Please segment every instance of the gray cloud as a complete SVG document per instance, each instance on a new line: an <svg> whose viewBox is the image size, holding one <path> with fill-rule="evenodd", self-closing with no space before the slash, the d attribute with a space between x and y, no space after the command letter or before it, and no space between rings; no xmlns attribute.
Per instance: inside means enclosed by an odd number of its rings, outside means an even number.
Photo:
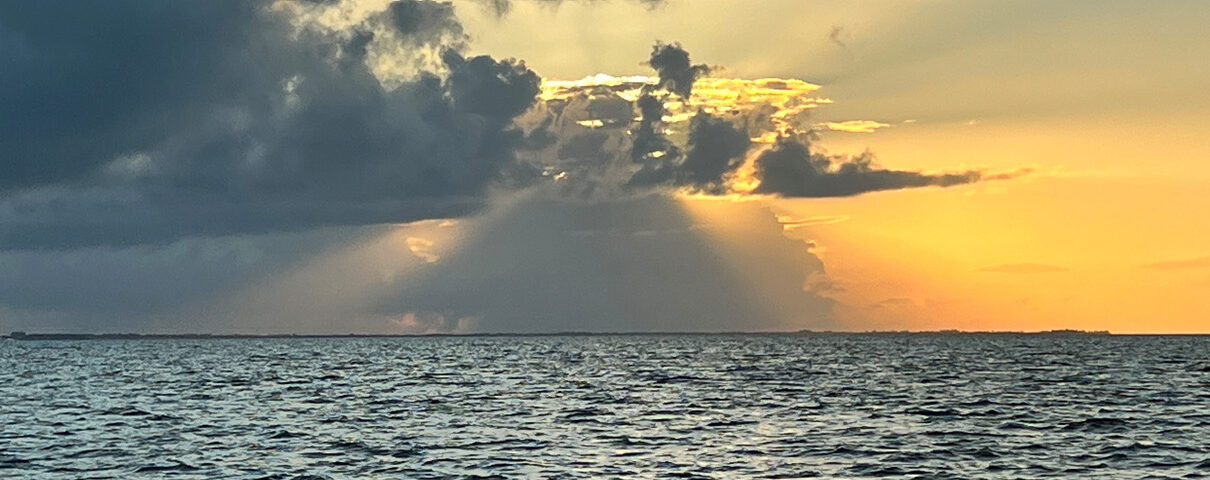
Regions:
<svg viewBox="0 0 1210 480"><path fill-rule="evenodd" d="M539 91L541 79L536 73L526 68L524 62L511 59L498 61L486 56L479 56L467 59L454 50L447 50L444 55L445 62L450 70L447 89L457 111L478 114L501 123L508 122L523 112L533 104Z"/></svg>
<svg viewBox="0 0 1210 480"><path fill-rule="evenodd" d="M756 174L761 182L754 193L779 195L789 197L836 197L856 195L869 192L933 186L946 187L993 179L1005 179L1025 173L987 175L980 171L973 170L951 173L930 174L912 171L882 169L875 164L873 155L869 152L849 158L811 153L804 142L788 139L782 139L770 149L763 152L756 159Z"/></svg>
<svg viewBox="0 0 1210 480"><path fill-rule="evenodd" d="M170 6L150 1L104 5L0 4L0 62L7 66L0 76L0 143L6 147L6 174L0 177L0 248L59 247L172 241L183 236L265 232L337 224L377 223L462 214L482 203L484 190L496 181L533 175L513 155L525 138L510 126L510 120L534 102L540 78L518 61L459 55L457 41L463 34L447 3L424 0L399 0L383 14L350 33L295 28L290 17L259 2L202 2ZM445 49L442 72L424 73L396 88L386 89L364 61L368 44L384 40L372 33L379 23L396 29L389 37Z"/></svg>
<svg viewBox="0 0 1210 480"><path fill-rule="evenodd" d="M670 146L659 127L665 111L662 101L649 93L645 93L634 103L639 113L639 123L634 133L634 145L632 149L632 157L637 161L641 161L653 153L666 151Z"/></svg>
<svg viewBox="0 0 1210 480"><path fill-rule="evenodd" d="M560 159L572 162L585 161L592 163L600 163L606 160L604 155L608 155L605 144L609 139L609 135L599 131L589 131L566 139L559 147L557 152Z"/></svg>
<svg viewBox="0 0 1210 480"><path fill-rule="evenodd" d="M681 176L680 183L695 186L700 189L722 194L725 190L722 184L724 175L736 169L751 144L747 132L727 120L699 111L692 119L689 128L688 151L684 161L680 166Z"/></svg>
<svg viewBox="0 0 1210 480"><path fill-rule="evenodd" d="M834 25L829 29L828 39L834 44L842 48L847 48L847 45L844 40L845 34L845 28L841 25Z"/></svg>
<svg viewBox="0 0 1210 480"><path fill-rule="evenodd" d="M691 64L688 52L676 43L656 42L647 64L657 71L659 78L655 88L646 88L635 103L639 113L639 123L633 132L632 159L644 165L630 180L630 186L649 186L672 183L682 185L693 185L721 192L721 176L732 167L728 164L731 159L744 153L748 146L747 136L724 121L718 119L705 112L697 112L691 120L688 156L683 155L681 148L669 141L662 131L662 118L665 113L663 99L654 93L659 89L679 96L687 103L696 80L710 72L709 66Z"/></svg>
<svg viewBox="0 0 1210 480"><path fill-rule="evenodd" d="M676 94L685 99L690 97L693 85L696 80L710 72L710 66L703 64L691 64L688 52L678 43L667 43L657 42L653 48L648 63L658 74L659 78L658 86Z"/></svg>
<svg viewBox="0 0 1210 480"><path fill-rule="evenodd" d="M702 192L718 194L727 193L723 177L738 168L751 143L747 133L728 120L700 111L691 118L685 152L671 143L656 127L657 123L647 121L645 114L635 134L634 153L644 165L630 180L629 185L636 187L666 186L687 187ZM661 153L659 157L651 157L652 152ZM653 97L645 96L639 99L640 106L644 99Z"/></svg>
<svg viewBox="0 0 1210 480"><path fill-rule="evenodd" d="M639 121L632 134L631 157L633 161L642 165L641 169L633 174L626 185L633 187L649 187L668 183L675 178L675 171L681 160L681 149L670 141L664 133L662 117L666 114L663 98L655 96L649 87L645 89L635 103L639 116ZM672 83L666 84L661 80L659 85L663 88L676 87ZM692 82L683 88L692 89ZM655 48L660 49L661 44L657 44Z"/></svg>
<svg viewBox="0 0 1210 480"><path fill-rule="evenodd" d="M417 1L396 1L391 3L385 13L387 21L408 40L424 44L444 45L459 45L467 39L460 22L455 15L453 5L449 2L421 0Z"/></svg>
<svg viewBox="0 0 1210 480"><path fill-rule="evenodd" d="M234 294L263 279L270 278L331 249L359 242L380 232L382 227L320 229L307 232L269 235L189 238L162 245L143 245L125 248L79 248L68 251L34 250L0 252L0 328L48 331L143 331L160 327L170 330L211 330L228 319L207 317L208 311L184 319L172 313L189 305L202 305L217 297Z"/></svg>

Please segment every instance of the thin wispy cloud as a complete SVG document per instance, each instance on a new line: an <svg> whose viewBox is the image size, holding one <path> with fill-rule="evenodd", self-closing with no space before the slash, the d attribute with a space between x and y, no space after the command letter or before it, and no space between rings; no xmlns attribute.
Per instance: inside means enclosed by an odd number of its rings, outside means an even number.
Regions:
<svg viewBox="0 0 1210 480"><path fill-rule="evenodd" d="M847 48L848 46L844 39L847 35L847 31L843 25L833 25L830 29L828 35L828 39L835 45L842 48Z"/></svg>
<svg viewBox="0 0 1210 480"><path fill-rule="evenodd" d="M1178 270L1193 269L1210 268L1210 256L1203 256L1194 258L1156 262L1142 265L1143 268L1159 270Z"/></svg>
<svg viewBox="0 0 1210 480"><path fill-rule="evenodd" d="M1036 263L1010 263L983 267L976 270L983 272L1018 274L1040 274L1064 272L1071 270L1065 267L1055 265Z"/></svg>
<svg viewBox="0 0 1210 480"><path fill-rule="evenodd" d="M838 122L824 122L816 125L822 128L833 131L853 133L872 133L879 129L892 127L892 124L868 120L849 120Z"/></svg>

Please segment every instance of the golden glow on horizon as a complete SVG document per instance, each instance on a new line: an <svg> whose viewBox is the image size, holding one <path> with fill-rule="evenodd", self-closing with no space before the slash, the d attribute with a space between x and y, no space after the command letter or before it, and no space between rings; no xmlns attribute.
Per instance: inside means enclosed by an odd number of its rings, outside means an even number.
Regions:
<svg viewBox="0 0 1210 480"><path fill-rule="evenodd" d="M1106 177L1039 176L1002 184L980 184L954 189L913 189L842 198L796 199L739 195L724 197L681 195L683 206L696 218L725 218L727 203L756 202L770 206L787 237L802 240L827 268L826 281L804 285L804 289L834 299L838 330L972 330L1039 331L1058 329L1107 330L1117 333L1195 333L1210 330L1210 251L1203 239L1210 235L1210 211L1187 208L1204 200L1210 181L1197 179L1177 180ZM730 250L744 250L742 240L730 239Z"/></svg>
<svg viewBox="0 0 1210 480"><path fill-rule="evenodd" d="M771 204L780 215L796 218L846 215L849 221L809 225L787 233L818 244L817 250L837 288L831 294L839 301L837 314L844 327L855 330L1045 330L1067 328L1133 333L1176 333L1205 332L1210 325L1210 266L1198 262L1208 251L1202 239L1210 232L1210 213L1191 214L1178 209L1210 187L1208 182L1136 181L1042 177L1004 184L965 187L961 190L908 190L841 199L809 200L774 200ZM1148 266L1182 257L1189 268L1159 271ZM1120 193L1126 186L1152 199L1144 204Z"/></svg>

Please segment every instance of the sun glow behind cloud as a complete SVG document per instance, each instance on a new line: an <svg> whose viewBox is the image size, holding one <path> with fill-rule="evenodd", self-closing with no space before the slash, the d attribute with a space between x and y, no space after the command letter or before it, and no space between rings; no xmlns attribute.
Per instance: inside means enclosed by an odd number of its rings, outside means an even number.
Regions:
<svg viewBox="0 0 1210 480"><path fill-rule="evenodd" d="M675 92L662 88L661 77L598 74L575 80L544 80L538 107L520 119L519 124L528 131L550 136L552 142L533 155L548 177L578 181L603 178L597 170L613 168L613 178L624 177L621 183L633 185L636 180L710 194L765 194L795 196L825 196L852 195L878 190L957 185L982 181L1011 179L1029 172L1027 168L1005 173L989 173L981 169L929 172L891 169L881 166L871 151L849 156L828 154L814 142L820 131L872 132L888 125L865 120L813 123L811 112L834 101L817 95L821 86L793 78L742 79L715 77L696 78L691 91ZM640 105L642 98L658 103L658 117L644 118ZM697 137L705 146L695 150L693 130L704 125L713 130ZM648 149L636 154L632 149L642 145ZM708 168L700 173L690 171L697 168ZM742 145L732 135L741 135Z"/></svg>
<svg viewBox="0 0 1210 480"><path fill-rule="evenodd" d="M832 101L816 96L819 86L793 79L763 79L755 80L708 78L699 80L688 102L664 96L666 135L683 140L690 117L699 111L731 118L755 132L751 139L757 146L731 179L732 195L679 194L677 204L696 225L737 287L728 293L739 298L762 299L763 312L751 312L765 319L747 325L782 330L805 328L846 330L909 325L894 321L872 324L855 312L869 313L873 304L883 311L926 306L935 313L943 303L936 298L887 297L871 301L850 295L846 286L853 287L844 268L837 269L843 276L834 279L819 258L834 259L837 253L851 254L853 245L876 247L857 238L845 239L841 248L818 243L813 230L848 222L852 217L846 213L820 214L809 212L775 215L779 200L744 194L758 187L753 158L779 137L805 134L818 126L810 122L809 112ZM559 144L582 133L600 130L620 136L637 119L630 104L657 79L643 76L617 77L601 74L574 81L545 80L537 113L557 107L561 123L553 124ZM397 255L432 265L440 271L442 262L459 260L454 244L416 235L414 227L404 227L361 251L395 250ZM463 331L470 328L494 328L492 315L480 316L481 312L448 313L418 309L408 309L382 317L408 332ZM361 280L343 282L361 286L361 294L343 300L354 303L389 294L389 285L399 286L395 275L405 283L427 282L424 265L393 269L392 277L380 282ZM464 235L476 236L473 231L492 231L492 223L517 221L517 217L501 213L494 219L469 220ZM911 289L915 291L928 283L922 278L913 278ZM623 99L625 108L617 108L601 101ZM552 179L566 180L569 172L551 172ZM322 268L306 268L303 272L330 269L331 265L321 260ZM855 128L866 126L864 121L842 122ZM821 315L819 301L828 304L828 314ZM978 328L995 328L996 323L977 323ZM945 323L934 321L908 328L918 328ZM536 118L523 118L520 123L534 125ZM510 208L494 208L497 212L509 212ZM346 253L335 256L347 262Z"/></svg>
<svg viewBox="0 0 1210 480"><path fill-rule="evenodd" d="M746 79L705 77L694 82L691 98L687 101L670 97L664 99L665 114L662 120L673 128L673 133L684 133L684 125L698 111L721 116L765 116L771 124L751 140L757 143L773 143L777 138L808 129L807 112L820 106L832 103L831 99L813 96L820 86L796 79L782 79L776 78ZM643 89L656 85L658 78L648 76L634 76L616 77L606 74L597 74L577 80L545 80L539 99L546 101L571 101L580 97L592 100L615 95L629 102L637 101ZM634 115L631 120L639 120Z"/></svg>

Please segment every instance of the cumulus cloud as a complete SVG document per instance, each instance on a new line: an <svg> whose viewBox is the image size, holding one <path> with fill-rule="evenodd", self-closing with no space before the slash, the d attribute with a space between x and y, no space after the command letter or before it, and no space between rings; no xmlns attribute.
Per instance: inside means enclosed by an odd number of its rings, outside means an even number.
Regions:
<svg viewBox="0 0 1210 480"><path fill-rule="evenodd" d="M738 167L741 159L748 150L751 143L747 133L729 121L700 111L690 122L687 154L680 168L681 176L678 182L718 193L724 191L724 176Z"/></svg>
<svg viewBox="0 0 1210 480"><path fill-rule="evenodd" d="M659 160L664 157L675 157L679 155L679 150L667 140L662 129L662 119L665 113L663 102L658 98L648 93L644 93L635 104L639 113L639 121L634 133L634 138L630 156L637 162L659 165L668 161L668 159Z"/></svg>
<svg viewBox="0 0 1210 480"><path fill-rule="evenodd" d="M983 181L1011 179L1030 172L1024 170L991 173L979 170L933 173L879 167L870 151L855 156L829 155L812 151L810 141L818 128L849 132L871 132L891 125L867 120L815 123L807 122L808 112L831 101L811 95L820 87L797 80L770 79L752 80L705 78L709 67L692 64L688 53L678 44L656 43L649 62L657 77L589 77L578 81L550 82L542 95L562 125L570 125L559 146L559 159L574 151L582 158L587 150L605 152L611 138L620 137L629 144L628 159L634 167L624 183L630 191L655 189L684 190L708 194L752 193L796 197L848 196L877 191L934 186L946 187ZM605 128L618 124L622 115L599 115L600 110L616 112L620 103L632 104L634 120L626 133ZM548 167L567 173L573 182L594 177L579 165L557 164ZM573 133L577 127L595 131L590 135ZM601 164L609 164L611 156L600 155Z"/></svg>
<svg viewBox="0 0 1210 480"><path fill-rule="evenodd" d="M520 61L460 55L463 33L448 3L426 0L400 0L347 31L333 31L299 22L295 12L328 7L290 3L204 2L170 6L150 1L103 5L6 4L0 7L0 40L20 48L2 48L0 143L6 147L6 174L0 177L0 248L166 242L183 236L265 232L327 225L391 222L462 214L481 205L486 188L501 179L525 178L532 173L516 162L515 152L525 140L510 122L536 100L540 79ZM444 50L438 68L387 88L365 58L370 44L388 42L415 42Z"/></svg>
<svg viewBox="0 0 1210 480"><path fill-rule="evenodd" d="M659 78L658 86L678 95L684 99L690 98L693 86L697 79L704 76L710 72L710 66L703 64L692 64L687 51L678 43L668 43L656 42L647 64L657 71Z"/></svg>
<svg viewBox="0 0 1210 480"><path fill-rule="evenodd" d="M385 13L387 19L394 28L407 40L425 44L446 45L452 44L456 46L467 38L455 14L453 5L449 2L420 0L422 1L395 1L390 4Z"/></svg>
<svg viewBox="0 0 1210 480"><path fill-rule="evenodd" d="M934 174L912 171L883 169L877 166L873 154L868 151L850 158L811 153L806 143L793 140L785 139L760 154L755 161L756 177L761 181L754 193L773 194L788 197L836 197L856 195L869 192L933 186L944 187L972 183L988 179L1006 179L1026 172L988 175L978 170Z"/></svg>

